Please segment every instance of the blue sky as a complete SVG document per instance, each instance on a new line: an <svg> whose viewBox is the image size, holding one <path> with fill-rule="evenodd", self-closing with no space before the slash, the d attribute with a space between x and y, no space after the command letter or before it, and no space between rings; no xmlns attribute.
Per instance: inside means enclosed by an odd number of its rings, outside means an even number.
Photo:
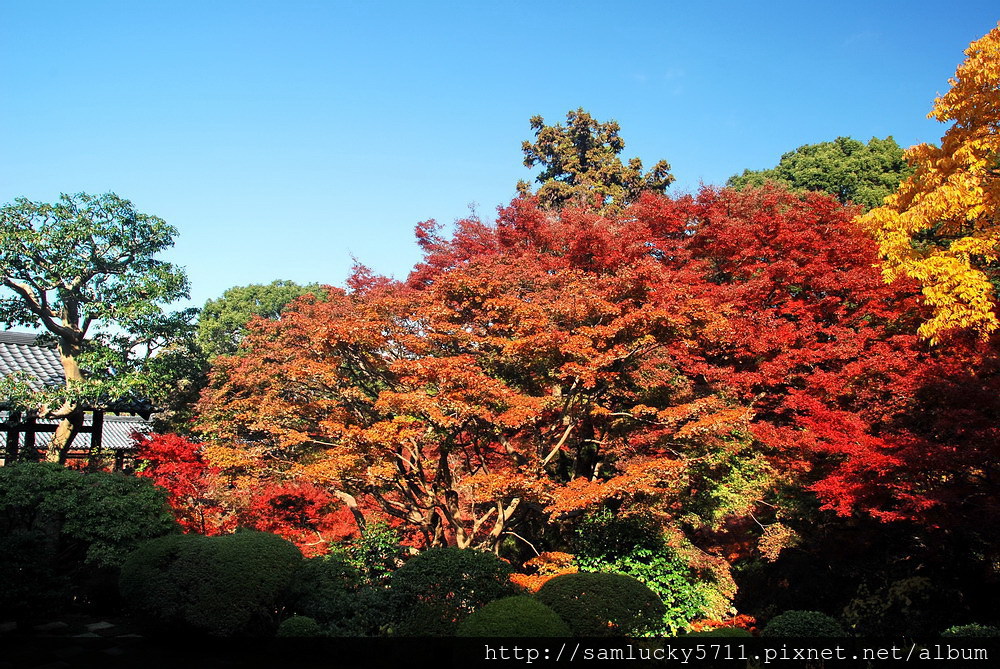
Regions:
<svg viewBox="0 0 1000 669"><path fill-rule="evenodd" d="M521 141L531 137L528 119L537 113L554 123L575 107L621 123L626 158L637 155L648 165L665 157L678 180L671 192L691 192L749 168L766 168L798 146L848 135L862 140L893 135L901 145L938 140L945 127L925 118L936 95L943 93L968 44L998 25L997 1L964 0L948 7L938 2L618 2L275 2L134 2L0 0L0 204L20 196L51 203L63 192L115 192L179 229L175 247L166 257L187 268L195 307L234 286L282 279L342 285L355 258L381 273L403 277L419 256L412 234L415 223L431 218L448 223L474 209L486 218L514 195L516 181L534 176L522 165Z"/></svg>

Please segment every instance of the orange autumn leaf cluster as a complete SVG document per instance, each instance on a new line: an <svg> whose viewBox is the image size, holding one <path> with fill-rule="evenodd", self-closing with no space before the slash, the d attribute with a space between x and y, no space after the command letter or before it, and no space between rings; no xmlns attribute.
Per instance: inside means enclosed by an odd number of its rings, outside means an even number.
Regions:
<svg viewBox="0 0 1000 669"><path fill-rule="evenodd" d="M536 592L549 580L563 574L578 573L578 567L573 564L574 556L568 553L553 551L542 553L524 562L524 567L535 573L513 573L510 581L530 592Z"/></svg>
<svg viewBox="0 0 1000 669"><path fill-rule="evenodd" d="M217 360L211 385L202 399L202 429L213 443L205 451L238 487L253 487L275 479L304 480L333 488L350 499L373 499L385 513L419 529L428 544L491 547L519 525L541 516L558 517L615 498L671 508L684 486L684 457L671 442L734 430L733 413L729 401L718 398L685 416L660 421L657 412L699 399L682 367L691 362L696 339L725 328L706 288L680 278L691 271L680 262L669 268L651 254L644 240L626 232L629 225L584 211L556 216L539 210L529 201L516 201L493 227L474 220L462 221L453 240L439 239L428 225L421 232L427 259L404 284L374 277L360 267L347 291L329 288L321 300L308 296L289 307L279 322L258 322L243 344L245 354Z"/></svg>

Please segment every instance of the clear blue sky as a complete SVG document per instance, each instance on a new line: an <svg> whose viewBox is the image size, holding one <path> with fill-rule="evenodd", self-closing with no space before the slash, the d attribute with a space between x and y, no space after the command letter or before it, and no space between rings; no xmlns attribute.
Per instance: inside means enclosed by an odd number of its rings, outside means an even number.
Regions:
<svg viewBox="0 0 1000 669"><path fill-rule="evenodd" d="M514 195L517 180L534 176L521 163L520 143L531 136L528 119L536 113L555 123L577 106L621 124L626 157L637 155L648 165L665 157L678 180L672 192L695 191L701 183L720 184L743 169L771 167L786 150L844 135L863 140L891 135L902 145L938 140L945 128L925 118L936 94L943 93L968 44L996 26L1000 13L996 0L807 3L797 1L635 2L382 2L288 1L136 2L0 0L0 204L20 196L51 203L62 192L115 192L179 228L169 259L186 267L196 307L232 286L282 279L342 285L354 257L379 272L403 277L419 256L411 231L420 220L454 221L474 207L486 218Z"/></svg>

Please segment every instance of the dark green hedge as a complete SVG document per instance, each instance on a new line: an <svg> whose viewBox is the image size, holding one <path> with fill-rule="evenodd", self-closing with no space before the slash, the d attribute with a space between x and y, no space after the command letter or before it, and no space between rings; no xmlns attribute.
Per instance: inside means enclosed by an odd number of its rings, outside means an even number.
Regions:
<svg viewBox="0 0 1000 669"><path fill-rule="evenodd" d="M115 473L75 471L55 464L24 462L0 467L0 568L5 584L0 590L0 616L30 619L52 614L73 604L109 603L116 598L117 569L142 541L179 531L167 504L165 493L146 480Z"/></svg>
<svg viewBox="0 0 1000 669"><path fill-rule="evenodd" d="M459 625L458 635L465 637L566 637L571 635L571 629L554 611L531 596L522 595L496 600L485 605L474 612Z"/></svg>
<svg viewBox="0 0 1000 669"><path fill-rule="evenodd" d="M547 581L537 593L538 600L554 610L570 627L574 635L591 637L614 636L640 636L658 629L664 616L664 605L656 595L646 586L632 577L611 573L576 573L558 576Z"/></svg>
<svg viewBox="0 0 1000 669"><path fill-rule="evenodd" d="M167 630L188 627L216 636L271 633L274 628L277 602L288 586L302 559L301 553L293 544L273 534L250 531L221 536L179 535L164 537L147 542L128 558L122 568L120 587L126 603L136 612Z"/></svg>
<svg viewBox="0 0 1000 669"><path fill-rule="evenodd" d="M461 620L486 603L507 596L517 594L517 588L510 583L511 567L493 554L467 549L448 547L429 549L412 558L392 574L390 581L390 599L396 623L395 633L404 636L453 636Z"/></svg>

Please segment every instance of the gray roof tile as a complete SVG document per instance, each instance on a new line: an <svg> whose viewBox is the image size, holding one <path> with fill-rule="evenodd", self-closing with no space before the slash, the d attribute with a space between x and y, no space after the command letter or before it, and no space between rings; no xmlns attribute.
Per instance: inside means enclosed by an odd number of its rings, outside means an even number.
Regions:
<svg viewBox="0 0 1000 669"><path fill-rule="evenodd" d="M33 379L29 382L34 390L39 390L44 386L61 386L64 382L64 371L58 351L53 347L35 345L35 334L12 332L0 332L0 376L5 376L17 372L25 372Z"/></svg>
<svg viewBox="0 0 1000 669"><path fill-rule="evenodd" d="M61 386L64 382L64 371L58 351L53 346L41 346L36 343L37 334L5 331L0 333L0 377L19 371L28 373L35 380L30 383L34 390L39 390L44 386ZM138 416L116 416L105 414L102 436L102 446L106 451L127 450L133 448L131 436L134 431L147 432L151 429L148 421ZM106 408L111 411L140 411L145 409L147 415L150 408L144 403L125 400ZM82 433L75 436L72 451L87 450L90 445L90 434ZM43 449L51 439L54 433L37 432L36 437L36 446ZM92 414L88 413L85 418L85 424L92 424ZM7 411L0 411L0 423L7 418ZM40 420L37 422L54 424L59 421ZM20 440L23 444L23 433Z"/></svg>

